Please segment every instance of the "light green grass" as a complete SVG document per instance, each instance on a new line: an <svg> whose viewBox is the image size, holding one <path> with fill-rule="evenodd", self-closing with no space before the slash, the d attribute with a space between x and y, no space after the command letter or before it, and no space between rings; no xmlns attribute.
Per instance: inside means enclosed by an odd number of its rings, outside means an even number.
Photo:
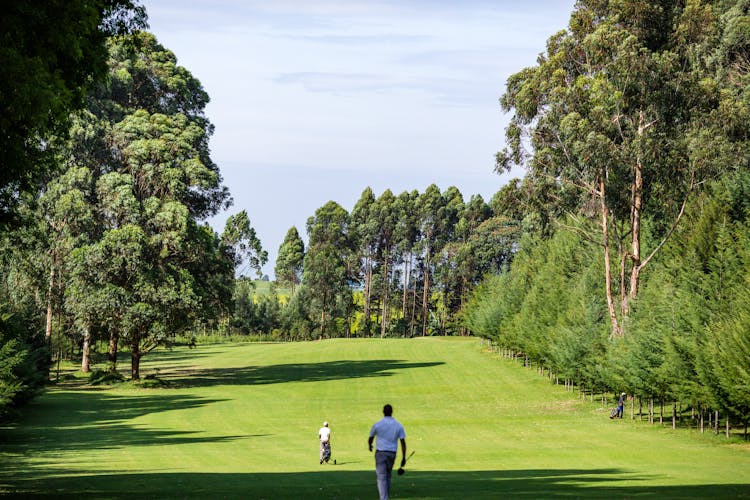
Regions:
<svg viewBox="0 0 750 500"><path fill-rule="evenodd" d="M377 497L372 455L367 450L367 433L387 401L394 406L394 416L405 424L409 449L416 451L403 477L393 476L393 499L439 498L574 497L750 497L750 450L746 445L728 444L721 438L683 430L676 431L629 420L610 421L604 408L582 400L531 371L484 351L476 339L422 338L407 340L332 340L306 343L214 345L157 353L144 359L142 375L158 373L163 386L148 389L127 384L113 388L80 387L75 379L50 390L27 408L17 423L0 429L0 492L11 495L41 495L95 498L373 498ZM334 465L318 465L317 430L325 419L331 423Z"/></svg>
<svg viewBox="0 0 750 500"><path fill-rule="evenodd" d="M260 295L270 295L272 285L275 286L276 294L280 297L288 297L291 293L289 288L280 285L276 282L267 281L261 280L253 280L252 282L254 286L254 291L253 295L259 296Z"/></svg>

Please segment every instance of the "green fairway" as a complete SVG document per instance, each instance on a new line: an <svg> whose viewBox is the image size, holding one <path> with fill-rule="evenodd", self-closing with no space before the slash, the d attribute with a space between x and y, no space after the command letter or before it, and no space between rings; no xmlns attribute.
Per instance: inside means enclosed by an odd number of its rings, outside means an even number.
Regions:
<svg viewBox="0 0 750 500"><path fill-rule="evenodd" d="M683 430L676 431L629 420L611 421L606 409L584 400L517 364L482 350L479 340L464 338L426 338L406 340L331 340L307 343L214 345L156 353L144 358L141 375L159 374L149 389L128 384L113 388L91 387L70 379L34 401L16 422L0 430L0 493L13 496L43 495L96 498L134 497L157 498L213 497L222 498L377 498L373 458L367 449L367 433L386 402L394 406L394 416L406 426L408 448L415 451L404 476L393 476L392 498L427 498L576 497L750 497L750 447L726 443L724 438ZM334 465L319 465L317 431L325 419L331 423Z"/></svg>

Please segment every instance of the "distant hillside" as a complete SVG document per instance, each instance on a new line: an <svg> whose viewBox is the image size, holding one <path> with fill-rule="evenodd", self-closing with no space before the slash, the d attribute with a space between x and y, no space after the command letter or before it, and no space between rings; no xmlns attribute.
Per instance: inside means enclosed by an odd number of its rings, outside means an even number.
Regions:
<svg viewBox="0 0 750 500"><path fill-rule="evenodd" d="M257 296L268 295L272 294L272 291L275 287L276 294L281 297L288 297L292 291L288 288L278 286L275 281L257 280L251 280L255 291L254 295Z"/></svg>

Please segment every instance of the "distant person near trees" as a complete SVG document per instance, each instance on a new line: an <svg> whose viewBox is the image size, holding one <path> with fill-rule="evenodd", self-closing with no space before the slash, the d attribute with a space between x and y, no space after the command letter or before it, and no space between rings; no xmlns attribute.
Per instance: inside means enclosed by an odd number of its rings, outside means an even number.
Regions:
<svg viewBox="0 0 750 500"><path fill-rule="evenodd" d="M623 418L624 414L624 404L627 397L625 392L623 392L620 396L618 401L617 408L617 418Z"/></svg>
<svg viewBox="0 0 750 500"><path fill-rule="evenodd" d="M326 463L330 460L331 454L331 432L327 420L319 430L320 450L320 462L321 466L325 461Z"/></svg>
<svg viewBox="0 0 750 500"><path fill-rule="evenodd" d="M377 437L375 457L378 490L381 500L388 500L391 481L392 471L397 453L399 439L401 446L402 453L401 468L406 464L406 450L405 431L403 425L392 417L392 408L391 404L386 404L383 409L384 417L373 425L370 431L368 442L369 452L373 451L373 442Z"/></svg>

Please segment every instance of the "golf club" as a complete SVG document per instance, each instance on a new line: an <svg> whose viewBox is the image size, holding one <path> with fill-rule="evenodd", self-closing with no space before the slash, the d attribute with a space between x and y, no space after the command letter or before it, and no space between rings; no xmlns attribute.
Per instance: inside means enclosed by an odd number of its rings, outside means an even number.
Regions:
<svg viewBox="0 0 750 500"><path fill-rule="evenodd" d="M399 475L403 475L405 472L404 467L402 466L398 469L397 474ZM414 450L412 450L412 451L409 455L404 461L404 466L408 460L413 456L414 452Z"/></svg>

